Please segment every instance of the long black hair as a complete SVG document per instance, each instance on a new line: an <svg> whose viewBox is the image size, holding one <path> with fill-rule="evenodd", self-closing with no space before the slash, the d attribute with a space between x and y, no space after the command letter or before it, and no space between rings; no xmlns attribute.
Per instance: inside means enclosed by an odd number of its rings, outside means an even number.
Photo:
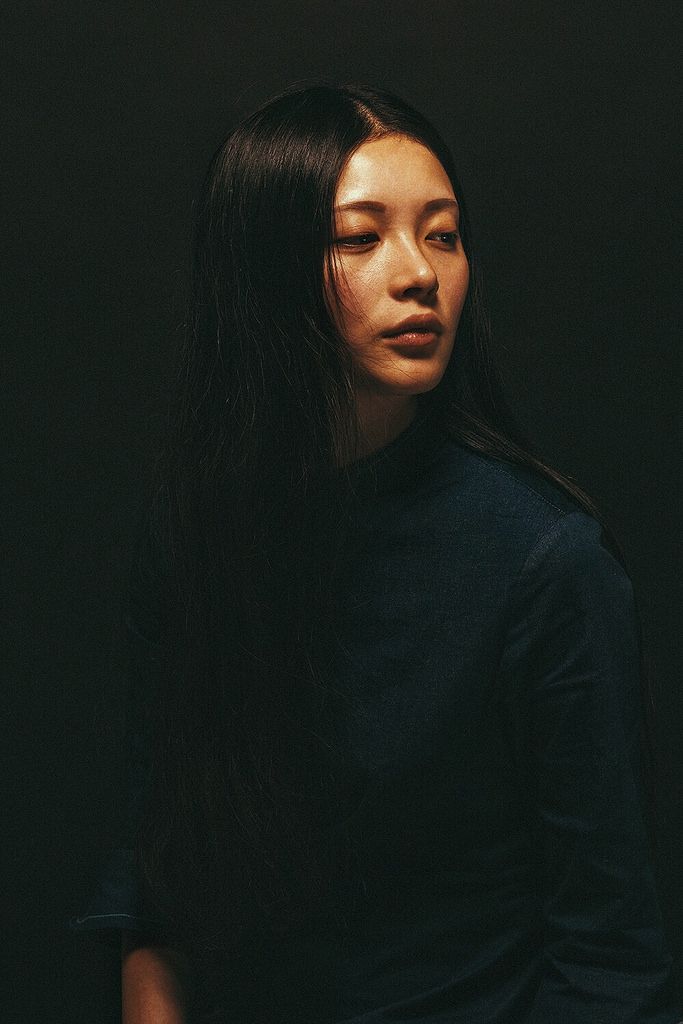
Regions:
<svg viewBox="0 0 683 1024"><path fill-rule="evenodd" d="M326 287L333 236L333 203L337 182L349 156L365 141L396 133L420 141L436 155L450 179L461 209L460 234L470 266L470 283L450 364L437 388L417 399L433 413L444 432L475 451L533 468L570 494L581 508L598 515L587 495L536 457L513 423L493 361L490 331L464 197L446 143L422 116L395 96L365 88L322 85L287 91L236 126L213 158L196 205L190 309L151 510L134 572L133 604L158 596L150 629L159 691L144 697L154 728L152 788L137 849L151 899L177 940L198 947L229 945L265 914L274 921L324 891L326 872L352 854L321 841L342 802L343 754L329 737L336 692L324 672L326 644L334 628L333 586L336 558L344 542L339 509L341 452L355 451L359 438L354 405L354 365L328 309Z"/></svg>

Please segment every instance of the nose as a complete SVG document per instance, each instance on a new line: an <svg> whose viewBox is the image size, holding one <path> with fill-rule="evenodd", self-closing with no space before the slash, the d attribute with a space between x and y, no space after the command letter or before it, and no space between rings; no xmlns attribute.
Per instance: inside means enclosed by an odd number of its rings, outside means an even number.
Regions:
<svg viewBox="0 0 683 1024"><path fill-rule="evenodd" d="M435 294L439 286L437 272L426 254L414 240L404 240L397 250L394 256L391 286L395 297L417 297L425 295Z"/></svg>

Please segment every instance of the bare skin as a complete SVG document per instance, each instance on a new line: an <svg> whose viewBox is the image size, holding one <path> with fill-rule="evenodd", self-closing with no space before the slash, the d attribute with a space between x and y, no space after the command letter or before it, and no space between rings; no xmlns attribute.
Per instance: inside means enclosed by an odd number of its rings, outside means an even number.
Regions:
<svg viewBox="0 0 683 1024"><path fill-rule="evenodd" d="M167 948L140 944L140 939L134 933L123 931L121 952L122 960L122 1024L185 1024L190 985L189 965L182 954Z"/></svg>
<svg viewBox="0 0 683 1024"><path fill-rule="evenodd" d="M364 143L354 151L342 171L335 196L335 244L332 262L336 296L330 304L339 328L351 350L361 375L356 401L366 447L355 458L387 444L411 423L417 408L417 396L435 388L441 380L451 356L469 284L469 264L459 236L459 208L450 181L435 155L419 142L401 135L391 135ZM422 345L416 345L420 335L396 336L396 329L411 317L422 321Z"/></svg>

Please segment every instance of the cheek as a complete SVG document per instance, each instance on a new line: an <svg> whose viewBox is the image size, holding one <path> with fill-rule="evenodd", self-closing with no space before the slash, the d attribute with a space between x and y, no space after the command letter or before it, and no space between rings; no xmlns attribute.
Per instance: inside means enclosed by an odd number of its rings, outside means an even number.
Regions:
<svg viewBox="0 0 683 1024"><path fill-rule="evenodd" d="M356 270L347 270L344 274L337 277L336 290L340 307L340 316L343 323L348 326L371 321L374 305L377 300L378 290L378 283L375 275Z"/></svg>
<svg viewBox="0 0 683 1024"><path fill-rule="evenodd" d="M342 267L337 266L333 275L325 274L325 295L329 313L333 322L342 335L348 334L349 323L353 321L353 311L357 304L354 296L355 290L354 283Z"/></svg>
<svg viewBox="0 0 683 1024"><path fill-rule="evenodd" d="M469 265L467 261L464 261L450 277L448 292L449 300L454 312L460 312L465 301L468 292L470 275L469 272Z"/></svg>
<svg viewBox="0 0 683 1024"><path fill-rule="evenodd" d="M469 288L470 278L470 270L469 261L465 258L462 276L462 290L463 302Z"/></svg>

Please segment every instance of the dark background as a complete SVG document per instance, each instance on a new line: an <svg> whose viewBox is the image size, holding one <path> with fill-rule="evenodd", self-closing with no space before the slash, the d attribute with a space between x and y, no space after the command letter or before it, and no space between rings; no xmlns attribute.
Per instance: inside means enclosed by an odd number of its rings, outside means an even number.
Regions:
<svg viewBox="0 0 683 1024"><path fill-rule="evenodd" d="M10 582L4 622L8 629L5 797L3 891L11 897L3 931L9 978L0 995L4 1023L118 1021L116 956L109 950L65 931L65 919L84 910L100 854L116 823L121 716L114 634L118 596L136 516L144 497L165 409L170 354L180 329L191 197L212 153L234 120L281 88L319 76L364 82L395 90L433 118L452 144L479 242L510 401L550 462L576 479L601 504L622 542L638 594L653 668L661 811L658 871L662 905L680 982L683 953L681 798L683 717L678 459L681 364L674 333L674 206L676 4L429 0L219 3L23 2L3 7L8 112L2 146L9 204L3 235L10 255L2 274L7 333L4 405L11 419L2 453L8 464L5 564Z"/></svg>

